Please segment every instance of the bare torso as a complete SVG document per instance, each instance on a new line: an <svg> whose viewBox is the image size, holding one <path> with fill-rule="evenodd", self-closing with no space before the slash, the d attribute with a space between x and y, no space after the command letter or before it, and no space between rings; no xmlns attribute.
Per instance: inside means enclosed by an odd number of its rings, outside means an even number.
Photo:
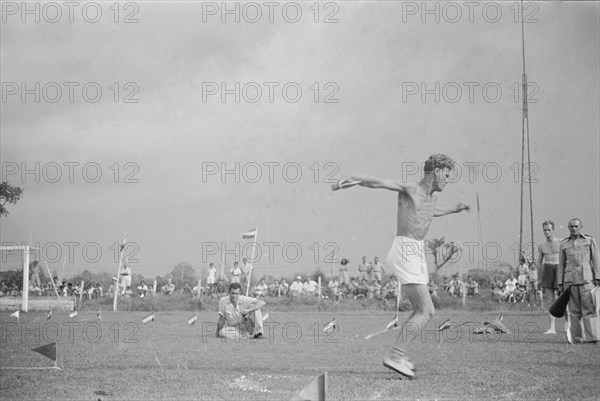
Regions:
<svg viewBox="0 0 600 401"><path fill-rule="evenodd" d="M418 240L424 240L433 218L436 207L436 197L429 194L419 186L409 187L403 192L399 192L398 199L397 232L397 236L402 236Z"/></svg>
<svg viewBox="0 0 600 401"><path fill-rule="evenodd" d="M541 243L538 248L540 253L541 258L540 263L557 264L559 263L559 249L560 243L558 239L552 238L551 240L547 240L545 243Z"/></svg>

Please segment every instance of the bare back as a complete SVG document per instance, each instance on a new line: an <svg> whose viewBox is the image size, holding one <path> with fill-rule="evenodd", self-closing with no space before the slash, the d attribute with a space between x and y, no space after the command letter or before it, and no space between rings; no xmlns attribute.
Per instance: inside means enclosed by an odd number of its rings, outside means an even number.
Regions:
<svg viewBox="0 0 600 401"><path fill-rule="evenodd" d="M538 248L540 256L540 264L546 263L549 264L559 264L559 249L560 243L558 239L552 238L551 240L547 240L545 243L541 243Z"/></svg>
<svg viewBox="0 0 600 401"><path fill-rule="evenodd" d="M405 187L404 191L399 192L398 197L397 236L402 236L418 240L423 240L426 236L432 221L436 207L436 197L428 194L417 185L413 187Z"/></svg>

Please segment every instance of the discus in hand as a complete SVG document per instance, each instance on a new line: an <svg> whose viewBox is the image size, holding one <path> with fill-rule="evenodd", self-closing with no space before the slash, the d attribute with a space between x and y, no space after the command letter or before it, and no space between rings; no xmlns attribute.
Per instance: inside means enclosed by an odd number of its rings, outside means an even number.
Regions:
<svg viewBox="0 0 600 401"><path fill-rule="evenodd" d="M359 180L355 181L341 180L337 183L332 185L332 190L336 190L348 188L357 185L363 182Z"/></svg>

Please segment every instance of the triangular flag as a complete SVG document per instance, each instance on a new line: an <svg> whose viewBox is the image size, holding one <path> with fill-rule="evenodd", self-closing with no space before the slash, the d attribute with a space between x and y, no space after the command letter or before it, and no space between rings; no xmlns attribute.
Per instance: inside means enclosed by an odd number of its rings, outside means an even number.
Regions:
<svg viewBox="0 0 600 401"><path fill-rule="evenodd" d="M450 320L450 319L445 320L442 324L438 329L438 331L442 331L451 327L452 323Z"/></svg>
<svg viewBox="0 0 600 401"><path fill-rule="evenodd" d="M292 401L325 401L327 394L327 371L325 373L319 376L297 393L295 395L292 399Z"/></svg>
<svg viewBox="0 0 600 401"><path fill-rule="evenodd" d="M53 360L54 361L56 361L56 342L52 342L52 343L32 349L32 351L36 352L49 358Z"/></svg>
<svg viewBox="0 0 600 401"><path fill-rule="evenodd" d="M99 310L97 314L97 319L100 320L101 320L101 310Z"/></svg>
<svg viewBox="0 0 600 401"><path fill-rule="evenodd" d="M198 317L196 316L198 315L195 315L188 320L188 324L192 325L196 323Z"/></svg>
<svg viewBox="0 0 600 401"><path fill-rule="evenodd" d="M394 327L397 327L398 325L398 317L396 314L396 316L389 324L388 322L387 329L389 330Z"/></svg>
<svg viewBox="0 0 600 401"><path fill-rule="evenodd" d="M257 233L257 229L256 228L252 230L243 234L243 239L251 239L255 237Z"/></svg>
<svg viewBox="0 0 600 401"><path fill-rule="evenodd" d="M50 310L47 316L46 320L50 320L52 316L52 310Z"/></svg>
<svg viewBox="0 0 600 401"><path fill-rule="evenodd" d="M79 312L75 311L69 314L70 319L71 318L75 317L79 314L77 313Z"/></svg>
<svg viewBox="0 0 600 401"><path fill-rule="evenodd" d="M153 313L147 316L142 319L142 323L145 323L143 324L150 322L150 321L154 321L154 315Z"/></svg>
<svg viewBox="0 0 600 401"><path fill-rule="evenodd" d="M10 316L16 317L18 323L19 317L19 310L16 311L10 314Z"/></svg>
<svg viewBox="0 0 600 401"><path fill-rule="evenodd" d="M263 317L263 322L267 320L269 316L269 313L268 312L264 314Z"/></svg>
<svg viewBox="0 0 600 401"><path fill-rule="evenodd" d="M334 317L333 320L328 323L323 329L324 333L326 331L332 330L335 330L336 326L336 321Z"/></svg>

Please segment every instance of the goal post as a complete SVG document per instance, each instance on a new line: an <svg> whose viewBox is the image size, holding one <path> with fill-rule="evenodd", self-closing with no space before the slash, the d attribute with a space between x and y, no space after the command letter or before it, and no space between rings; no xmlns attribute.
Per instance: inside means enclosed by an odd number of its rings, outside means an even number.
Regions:
<svg viewBox="0 0 600 401"><path fill-rule="evenodd" d="M4 246L0 246L0 251L2 251L2 264L7 266L8 255L14 256L17 255L21 258L23 271L23 283L21 291L22 295L22 303L21 310L24 312L28 312L29 288L29 270L30 256L31 252L37 250L37 248L26 245L6 245Z"/></svg>

